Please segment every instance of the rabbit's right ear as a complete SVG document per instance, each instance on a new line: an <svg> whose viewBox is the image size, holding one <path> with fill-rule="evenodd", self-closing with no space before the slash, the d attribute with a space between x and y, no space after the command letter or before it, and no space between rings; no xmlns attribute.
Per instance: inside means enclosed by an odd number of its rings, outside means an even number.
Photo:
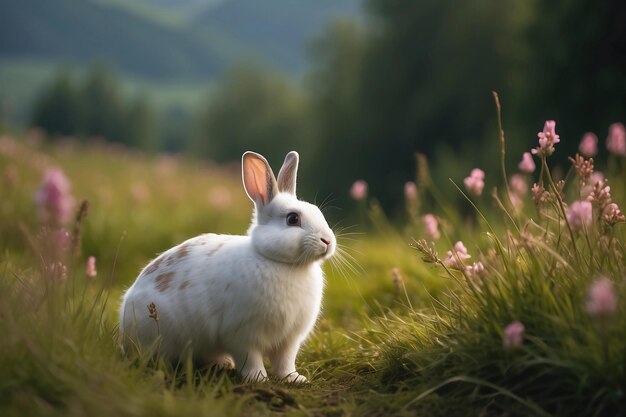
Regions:
<svg viewBox="0 0 626 417"><path fill-rule="evenodd" d="M286 156L278 175L277 182L279 191L289 193L295 196L296 192L296 184L299 156L296 151L291 151Z"/></svg>
<svg viewBox="0 0 626 417"><path fill-rule="evenodd" d="M256 204L265 205L269 203L277 193L277 185L275 177L266 159L259 154L248 151L243 154L242 159L242 172L243 184L247 194L252 201Z"/></svg>

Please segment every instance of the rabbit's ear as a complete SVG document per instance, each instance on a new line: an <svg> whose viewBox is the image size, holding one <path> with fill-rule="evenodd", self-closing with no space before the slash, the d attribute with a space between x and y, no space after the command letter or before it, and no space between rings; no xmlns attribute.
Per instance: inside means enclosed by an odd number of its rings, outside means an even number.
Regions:
<svg viewBox="0 0 626 417"><path fill-rule="evenodd" d="M289 193L295 196L296 192L296 186L297 172L299 160L299 154L295 151L290 151L286 156L283 164L279 172L277 180L278 187L279 191Z"/></svg>
<svg viewBox="0 0 626 417"><path fill-rule="evenodd" d="M272 200L277 193L277 185L275 177L266 159L262 156L256 153L248 151L243 154L242 159L242 172L243 184L247 194L251 200L257 204L266 205Z"/></svg>

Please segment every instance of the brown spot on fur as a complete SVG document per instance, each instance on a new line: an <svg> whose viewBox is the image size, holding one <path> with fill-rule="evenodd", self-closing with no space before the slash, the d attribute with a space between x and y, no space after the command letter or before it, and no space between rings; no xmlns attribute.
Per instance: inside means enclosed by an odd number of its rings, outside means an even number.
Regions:
<svg viewBox="0 0 626 417"><path fill-rule="evenodd" d="M190 281L188 280L184 280L186 281L183 281L179 287L179 290L182 290L188 287L189 287L190 283Z"/></svg>
<svg viewBox="0 0 626 417"><path fill-rule="evenodd" d="M189 252L189 249L187 244L183 244L174 255L177 259L181 259L187 256Z"/></svg>
<svg viewBox="0 0 626 417"><path fill-rule="evenodd" d="M156 289L161 292L163 292L168 289L170 288L171 281L173 280L175 276L175 272L169 272L167 273L163 273L157 276L156 281L155 279L156 285Z"/></svg>
<svg viewBox="0 0 626 417"><path fill-rule="evenodd" d="M218 251L224 246L224 243L220 243L214 248L210 251L209 250L208 256L211 256Z"/></svg>
<svg viewBox="0 0 626 417"><path fill-rule="evenodd" d="M163 262L164 258L163 256L160 256L155 259L146 267L144 275L148 275L151 274L157 270L162 262Z"/></svg>

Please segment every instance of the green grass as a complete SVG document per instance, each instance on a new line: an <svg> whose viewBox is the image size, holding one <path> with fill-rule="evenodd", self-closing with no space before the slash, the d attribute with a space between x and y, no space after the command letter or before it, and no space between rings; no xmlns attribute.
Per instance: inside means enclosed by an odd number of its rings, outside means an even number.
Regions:
<svg viewBox="0 0 626 417"><path fill-rule="evenodd" d="M626 411L626 304L625 223L605 229L598 218L585 230L570 234L555 196L536 208L527 195L524 210L502 212L488 195L471 200L478 210L465 219L438 197L440 193L421 182L419 201L437 201L433 211L445 218L442 238L430 249L413 241L424 234L414 206L413 219L401 232L391 225L371 200L366 230L348 228L340 240L354 260L349 268L336 269L327 264L327 283L323 312L316 329L298 356L298 369L312 381L305 387L272 382L242 384L235 372L196 370L186 363L177 369L146 357L125 357L116 345L118 297L153 255L201 232L244 233L252 207L242 191L237 167L214 167L183 158L150 157L102 144L79 145L71 142L44 145L30 138L0 138L0 169L2 192L0 205L0 329L0 415L35 415L154 416L185 415L228 416L242 415L331 416L366 415L495 415L624 415ZM71 180L74 197L89 200L89 213L81 224L82 246L73 254L59 254L46 245L33 198L46 166L60 166ZM604 318L592 318L585 309L589 287L600 274L611 278L617 294L617 311ZM442 266L446 253L458 239L464 241L473 259L485 263L486 272L479 276ZM624 203L624 160L612 160L607 169L616 203ZM525 324L524 342L519 348L503 347L503 328L514 319ZM98 261L98 277L92 280L85 277L85 258L94 255ZM567 204L576 199L578 185L572 173L562 198ZM60 258L68 266L66 279L50 268ZM218 194L231 193L227 208L215 201ZM399 267L403 282L393 282L391 268Z"/></svg>

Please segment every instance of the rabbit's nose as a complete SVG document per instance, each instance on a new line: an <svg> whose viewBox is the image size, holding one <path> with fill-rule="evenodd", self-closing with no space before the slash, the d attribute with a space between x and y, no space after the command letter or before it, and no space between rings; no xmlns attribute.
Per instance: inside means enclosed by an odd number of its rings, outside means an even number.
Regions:
<svg viewBox="0 0 626 417"><path fill-rule="evenodd" d="M330 245L330 241L324 238L321 238L321 240L326 246Z"/></svg>

